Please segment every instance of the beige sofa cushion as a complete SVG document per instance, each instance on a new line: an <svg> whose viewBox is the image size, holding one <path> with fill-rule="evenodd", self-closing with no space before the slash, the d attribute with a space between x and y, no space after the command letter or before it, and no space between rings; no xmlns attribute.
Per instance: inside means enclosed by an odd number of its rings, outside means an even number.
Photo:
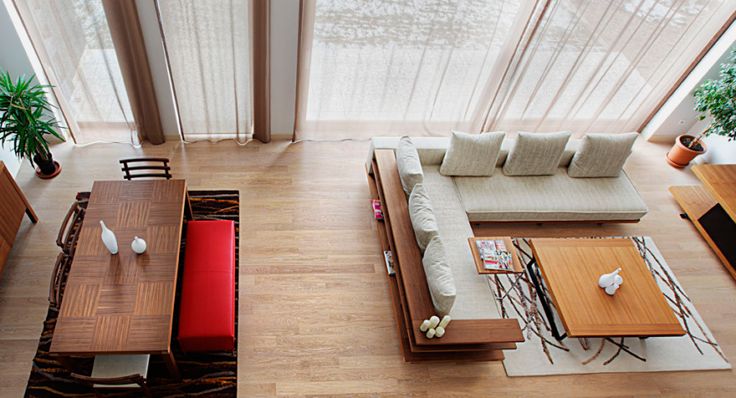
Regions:
<svg viewBox="0 0 736 398"><path fill-rule="evenodd" d="M554 174L559 164L570 136L570 132L542 133L536 133L520 132L517 137L515 146L510 151L503 168L503 173L510 176L523 176L550 175Z"/></svg>
<svg viewBox="0 0 736 398"><path fill-rule="evenodd" d="M473 259L468 242L468 238L473 236L473 231L459 197L452 177L445 176L439 173L439 165L424 167L424 185L430 197L439 229L439 235L442 240L454 278L456 287L456 296L454 305L449 315L454 319L496 319L501 317L497 307L497 303L488 284L487 277L478 274Z"/></svg>
<svg viewBox="0 0 736 398"><path fill-rule="evenodd" d="M639 134L635 132L621 134L588 134L583 138L580 150L574 156L569 166L568 173L569 177L616 177L621 173L624 164L630 155L633 145Z"/></svg>
<svg viewBox="0 0 736 398"><path fill-rule="evenodd" d="M454 304L456 296L456 287L451 268L448 263L447 256L444 246L440 237L436 235L429 243L423 257L422 261L428 286L435 310L440 317L449 314Z"/></svg>
<svg viewBox="0 0 736 398"><path fill-rule="evenodd" d="M505 132L489 132L478 134L471 134L453 131L449 146L442 162L440 169L441 174L449 176L489 176L493 173L500 151L501 145L505 136Z"/></svg>
<svg viewBox="0 0 736 398"><path fill-rule="evenodd" d="M458 177L454 178L462 203L470 221L476 222L491 221L611 221L638 220L646 214L647 208L637 191L623 171L618 177L606 178L569 178L566 168L558 168L556 174L549 176L509 176L498 172L490 177Z"/></svg>
<svg viewBox="0 0 736 398"><path fill-rule="evenodd" d="M433 211L430 199L422 183L415 185L409 197L408 203L409 213L417 242L423 252L432 238L438 235L438 229L436 220Z"/></svg>
<svg viewBox="0 0 736 398"><path fill-rule="evenodd" d="M396 156L397 166L402 186L406 194L409 195L416 184L423 182L423 176L422 167L417 150L409 137L402 137L399 142L396 151Z"/></svg>

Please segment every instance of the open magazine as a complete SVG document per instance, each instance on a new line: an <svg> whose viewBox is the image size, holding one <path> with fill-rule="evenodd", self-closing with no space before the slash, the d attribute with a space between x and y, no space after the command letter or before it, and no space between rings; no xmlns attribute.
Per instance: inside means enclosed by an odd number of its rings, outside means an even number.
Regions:
<svg viewBox="0 0 736 398"><path fill-rule="evenodd" d="M511 252L507 249L503 239L493 239L491 240L476 240L476 244L484 267L487 270L508 271L513 270L513 260Z"/></svg>

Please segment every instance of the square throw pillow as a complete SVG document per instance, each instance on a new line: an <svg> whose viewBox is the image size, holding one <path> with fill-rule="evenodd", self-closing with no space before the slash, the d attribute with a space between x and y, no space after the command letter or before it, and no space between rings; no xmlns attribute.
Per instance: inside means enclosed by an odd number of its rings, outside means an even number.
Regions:
<svg viewBox="0 0 736 398"><path fill-rule="evenodd" d="M451 268L448 262L444 246L439 236L435 236L430 242L424 254L422 261L423 266L433 304L438 316L442 317L450 312L454 304L456 296L456 287Z"/></svg>
<svg viewBox="0 0 736 398"><path fill-rule="evenodd" d="M586 177L617 177L620 173L624 164L631 153L633 145L639 134L635 132L620 134L588 134L584 137L580 148L574 155L568 168L568 176L579 178Z"/></svg>
<svg viewBox="0 0 736 398"><path fill-rule="evenodd" d="M417 150L410 138L405 136L400 139L396 152L397 166L403 188L406 194L409 195L416 184L423 182L423 173L421 164Z"/></svg>
<svg viewBox="0 0 736 398"><path fill-rule="evenodd" d="M489 176L493 174L498 157L500 153L501 145L505 136L505 132L488 132L477 134L471 134L453 131L449 146L442 162L440 169L440 173L447 176Z"/></svg>
<svg viewBox="0 0 736 398"><path fill-rule="evenodd" d="M415 185L409 197L408 204L410 217L417 242L421 250L424 251L432 238L438 235L438 228L429 196L422 183Z"/></svg>
<svg viewBox="0 0 736 398"><path fill-rule="evenodd" d="M527 176L550 175L554 174L557 170L566 145L570 137L570 132L539 133L523 132L519 132L515 145L510 151L503 167L503 173L506 175L519 176Z"/></svg>

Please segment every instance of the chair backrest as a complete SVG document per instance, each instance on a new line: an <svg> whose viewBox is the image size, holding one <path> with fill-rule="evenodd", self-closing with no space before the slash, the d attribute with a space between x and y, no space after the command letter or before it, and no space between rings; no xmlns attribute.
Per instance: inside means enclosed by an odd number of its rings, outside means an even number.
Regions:
<svg viewBox="0 0 736 398"><path fill-rule="evenodd" d="M75 201L68 211L63 220L57 237L56 243L62 250L67 255L71 256L76 247L76 243L81 229L81 221L84 215L85 209L80 206L79 202Z"/></svg>
<svg viewBox="0 0 736 398"><path fill-rule="evenodd" d="M51 307L58 310L61 304L62 296L61 290L63 281L63 275L66 270L66 267L69 265L70 259L66 254L62 252L57 257L52 273L50 283L48 300Z"/></svg>
<svg viewBox="0 0 736 398"><path fill-rule="evenodd" d="M88 376L72 373L71 377L90 385L96 389L141 388L147 398L152 396L147 384L147 375L150 355L141 354L143 355L96 355L91 376ZM124 374L118 376L117 372L123 372Z"/></svg>
<svg viewBox="0 0 736 398"><path fill-rule="evenodd" d="M165 158L131 158L129 159L123 159L119 161L122 166L121 170L122 170L124 174L123 178L127 180L131 180L139 178L161 178L170 179L173 177L170 173L169 159Z"/></svg>

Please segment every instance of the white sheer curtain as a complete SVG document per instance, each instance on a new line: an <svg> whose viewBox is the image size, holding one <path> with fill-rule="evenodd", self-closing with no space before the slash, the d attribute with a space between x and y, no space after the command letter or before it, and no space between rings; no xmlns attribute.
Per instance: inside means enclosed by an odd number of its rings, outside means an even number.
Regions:
<svg viewBox="0 0 736 398"><path fill-rule="evenodd" d="M252 27L249 1L221 0L198 1L194 0L158 0L157 4L183 136L186 140L234 138L239 141L246 141L253 133L252 69L251 42Z"/></svg>
<svg viewBox="0 0 736 398"><path fill-rule="evenodd" d="M478 117L487 86L496 84L519 36L526 26L536 2L467 0L462 1L432 0L401 2L386 0L305 0L304 4L297 118L297 133L300 138L350 137L405 134L447 134L451 128L468 129Z"/></svg>
<svg viewBox="0 0 736 398"><path fill-rule="evenodd" d="M361 138L377 135L447 135L452 128L471 131L516 130L544 131L565 129L580 133L591 131L618 132L636 130L736 9L736 2L729 0L558 0L541 1L423 0L408 3L385 0L306 0L303 14L297 114L297 138Z"/></svg>
<svg viewBox="0 0 736 398"><path fill-rule="evenodd" d="M77 143L104 142L124 142L137 141L136 129L125 87L102 4L100 0L46 1L42 0L14 0L19 15L37 53L49 82L55 86L54 92L72 136Z"/></svg>
<svg viewBox="0 0 736 398"><path fill-rule="evenodd" d="M581 134L590 131L621 132L638 130L649 114L736 9L736 2L705 0L615 0L611 1L559 0L551 4L511 78L491 105L483 130L570 130Z"/></svg>

